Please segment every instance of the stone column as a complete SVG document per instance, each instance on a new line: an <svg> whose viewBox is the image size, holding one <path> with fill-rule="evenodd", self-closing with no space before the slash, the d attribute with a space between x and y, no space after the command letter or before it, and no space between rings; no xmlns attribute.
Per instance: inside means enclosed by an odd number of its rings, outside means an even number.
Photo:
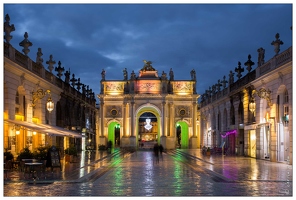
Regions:
<svg viewBox="0 0 296 200"><path fill-rule="evenodd" d="M164 102L163 101L161 105L162 107L162 111L161 115L162 115L161 119L162 129L161 137L166 136L165 131L166 130L165 125L165 120L166 122L165 117L166 119L165 111L165 107L166 103Z"/></svg>
<svg viewBox="0 0 296 200"><path fill-rule="evenodd" d="M196 124L197 119L197 103L195 102L193 102L193 111L192 109L193 117L193 137L197 137L197 127L196 129L197 123Z"/></svg>
<svg viewBox="0 0 296 200"><path fill-rule="evenodd" d="M127 118L125 126L126 126L125 131L125 137L131 136L130 135L131 127L130 120L131 122L130 109L130 103L127 103L126 108L126 116Z"/></svg>
<svg viewBox="0 0 296 200"><path fill-rule="evenodd" d="M167 110L167 105L165 101L161 104L163 105L162 116L163 122L163 126L162 124L163 130L162 135L165 136L169 135L168 134L167 125L167 112L166 114Z"/></svg>
<svg viewBox="0 0 296 200"><path fill-rule="evenodd" d="M105 107L104 103L102 99L100 99L100 122L101 128L100 126L99 140L99 144L97 145L103 144L101 145L106 145L106 139L104 135L105 125L104 121L105 115Z"/></svg>
<svg viewBox="0 0 296 200"><path fill-rule="evenodd" d="M130 111L131 124L130 122L131 126L131 136L134 137L135 135L135 126L134 128L135 124L135 116L134 118L135 103L133 102L131 102Z"/></svg>
<svg viewBox="0 0 296 200"><path fill-rule="evenodd" d="M195 102L193 102L192 107L192 127L193 125L192 130L193 132L191 140L190 138L191 147L192 149L196 149L198 146L197 131L197 121L196 123L197 117L197 103Z"/></svg>
<svg viewBox="0 0 296 200"><path fill-rule="evenodd" d="M162 111L161 115L163 116L161 116L162 122L161 120L162 125L161 130L162 130L160 140L160 142L165 149L167 149L168 145L167 147L167 121L166 113L167 111L166 107L166 103L164 100L162 103Z"/></svg>
<svg viewBox="0 0 296 200"><path fill-rule="evenodd" d="M101 99L100 110L100 118L101 122L100 125L101 123L100 132L100 137L103 137L104 135L104 116L105 118L104 113L105 113L104 110L105 110L104 105L104 101L103 103Z"/></svg>
<svg viewBox="0 0 296 200"><path fill-rule="evenodd" d="M135 116L134 118L135 112L134 114L135 110L135 104L133 100L132 101L130 107L130 117L131 123L130 121L131 127L130 126L131 134L129 138L129 142L128 146L131 148L136 149L137 147L136 135L136 131L135 124L136 126L135 120Z"/></svg>
<svg viewBox="0 0 296 200"><path fill-rule="evenodd" d="M127 136L126 135L126 130L127 126L125 125L127 125L126 120L127 122L127 115L126 111L127 113L126 108L127 103L124 103L123 106L123 117L122 115L123 119L123 128L122 126L123 133L123 137Z"/></svg>
<svg viewBox="0 0 296 200"><path fill-rule="evenodd" d="M130 135L130 126L131 128L130 119L131 117L129 113L130 113L129 108L130 110L130 103L126 102L124 103L123 120L123 135L120 142L120 146L123 147L129 147L130 145L129 137Z"/></svg>
<svg viewBox="0 0 296 200"><path fill-rule="evenodd" d="M95 127L96 125L95 140L96 142L95 143L96 145L100 144L99 138L100 134L100 128L99 123L100 117L98 113L98 110L95 111L96 115L95 116L96 118L95 123L96 123Z"/></svg>
<svg viewBox="0 0 296 200"><path fill-rule="evenodd" d="M169 124L170 128L169 129L169 136L175 136L174 129L175 131L174 126L174 117L175 119L174 112L174 108L173 103L171 103L169 104L170 108L170 112L169 116L170 116L169 122L170 120Z"/></svg>

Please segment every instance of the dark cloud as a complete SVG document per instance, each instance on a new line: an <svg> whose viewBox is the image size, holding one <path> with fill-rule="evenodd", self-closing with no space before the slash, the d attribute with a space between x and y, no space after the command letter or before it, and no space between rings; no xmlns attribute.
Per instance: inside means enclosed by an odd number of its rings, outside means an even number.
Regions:
<svg viewBox="0 0 296 200"><path fill-rule="evenodd" d="M122 69L127 68L129 73L133 70L137 73L143 66L142 60L151 60L161 76L162 71L168 74L171 67L175 73L175 79L182 80L190 79L190 72L193 68L197 73L197 91L200 95L224 76L228 79L229 70L234 71L240 61L243 65L251 54L253 62L257 63L257 48L264 47L266 54L264 60L268 60L274 56L273 47L271 43L275 38L276 33L280 33L280 38L284 43L281 48L282 51L292 46L292 4L4 4L3 16L8 13L11 19L10 23L15 25L16 31L12 32L13 38L11 42L14 47L21 51L19 44L23 39L24 32L28 32L29 40L33 43L29 56L35 60L38 47L42 48L44 61L48 60L51 53L56 62L61 61L66 70L70 69L76 78L80 77L82 83L90 86L97 95L100 91L101 69L106 69L106 80L123 79Z"/></svg>

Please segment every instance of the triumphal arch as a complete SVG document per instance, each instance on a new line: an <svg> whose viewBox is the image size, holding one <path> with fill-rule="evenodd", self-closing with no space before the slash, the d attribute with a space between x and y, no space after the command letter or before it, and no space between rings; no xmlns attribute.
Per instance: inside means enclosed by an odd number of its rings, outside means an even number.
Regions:
<svg viewBox="0 0 296 200"><path fill-rule="evenodd" d="M137 75L133 70L128 78L127 69L123 70L123 80L106 80L104 68L102 71L101 91L98 97L100 101L100 112L98 122L98 131L97 144L106 144L111 141L112 145L124 148L152 148L153 144L157 142L163 145L164 149L187 148L195 148L199 147L200 143L197 103L199 96L196 92L196 74L194 69L190 72L191 80L175 80L172 67L169 72L169 76L164 72L159 76L157 70L152 66L152 62L144 60L144 65Z"/></svg>

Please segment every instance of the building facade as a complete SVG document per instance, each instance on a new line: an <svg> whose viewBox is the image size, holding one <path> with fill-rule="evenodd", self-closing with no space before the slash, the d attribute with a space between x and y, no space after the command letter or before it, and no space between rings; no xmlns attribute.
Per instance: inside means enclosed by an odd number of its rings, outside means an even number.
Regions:
<svg viewBox="0 0 296 200"><path fill-rule="evenodd" d="M16 156L27 146L33 153L39 146L55 146L59 148L62 155L64 149L74 144L78 150L82 150L88 147L95 148L96 119L97 111L95 97L91 89L80 83L80 79L76 79L73 73L70 80L70 71L66 71L65 73L60 61L56 67L52 54L47 62L48 70L43 66L42 50L39 48L37 54L36 61L31 60L28 56L29 48L33 44L29 41L27 31L24 35L24 40L19 43L23 48L23 54L17 50L9 43L12 38L11 32L15 31L14 24L10 25L10 16L6 14L4 26L5 37L4 48L4 86L3 90L4 98L4 115L3 132L4 150L9 151ZM57 71L57 75L53 75L53 70ZM63 75L66 77L62 80Z"/></svg>
<svg viewBox="0 0 296 200"><path fill-rule="evenodd" d="M200 142L199 135L199 127L197 115L197 103L199 95L196 92L196 75L194 70L191 71L191 80L174 80L174 71L170 68L169 78L164 71L159 78L158 72L152 65L152 61L144 61L144 65L137 76L133 70L129 79L127 69L123 70L123 80L106 80L104 68L102 71L101 88L101 92L98 96L100 103L100 111L99 120L100 128L98 132L99 136L97 139L97 144L105 144L110 141L114 144L124 148L131 148L136 149L142 146L149 147L156 142L163 145L165 149L186 148L196 148Z"/></svg>
<svg viewBox="0 0 296 200"><path fill-rule="evenodd" d="M209 88L201 97L200 109L201 121L201 129L202 145L212 147L224 147L228 149L228 153L233 154L253 157L253 158L269 160L272 162L287 162L292 164L293 133L293 126L292 121L293 117L292 108L292 46L279 54L280 46L283 42L279 38L279 34L276 34L276 40L271 43L274 47L275 55L265 63L264 57L265 51L262 47L258 49L258 61L257 66L253 71L251 67L255 64L251 59L250 55L245 63L247 74L242 76L244 69L239 62L235 70L238 79L234 81L234 74L231 70L228 79L224 76L223 80Z"/></svg>

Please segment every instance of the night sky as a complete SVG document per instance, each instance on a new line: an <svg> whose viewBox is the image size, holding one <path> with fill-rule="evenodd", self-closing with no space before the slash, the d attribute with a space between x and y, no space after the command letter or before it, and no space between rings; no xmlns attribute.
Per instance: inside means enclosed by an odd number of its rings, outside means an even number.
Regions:
<svg viewBox="0 0 296 200"><path fill-rule="evenodd" d="M292 3L280 4L213 4L172 3L168 4L122 3L78 4L12 4L8 2L3 4L3 25L6 13L10 15L10 24L14 24L16 30L10 34L14 37L10 42L18 51L22 52L22 47L18 45L24 38L24 33L28 32L28 38L33 44L28 55L35 62L38 48L42 48L44 68L48 70L46 62L51 54L56 62L55 67L61 62L66 71L70 69L71 77L74 72L76 79L80 78L82 84L89 85L96 95L100 93L101 70L106 69L106 80L123 80L123 69L127 68L129 76L133 69L137 76L139 71L144 65L143 60L151 61L159 76L164 72L168 75L171 67L174 72L174 80L191 80L190 71L195 68L197 81L197 93L202 94L224 76L228 79L230 70L234 71L240 61L243 68L250 54L254 63L253 70L257 67L258 55L257 49L261 47L265 49L265 62L275 55L274 48L271 44L275 39L276 32L280 34L280 38L283 42L280 53L292 45ZM243 76L248 72L245 68Z"/></svg>

